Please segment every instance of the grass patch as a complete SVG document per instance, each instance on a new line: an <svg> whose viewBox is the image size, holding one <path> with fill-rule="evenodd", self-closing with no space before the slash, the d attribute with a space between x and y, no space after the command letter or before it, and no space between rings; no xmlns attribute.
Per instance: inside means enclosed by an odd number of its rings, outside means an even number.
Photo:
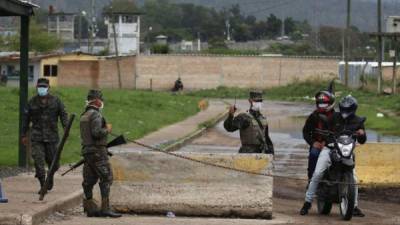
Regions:
<svg viewBox="0 0 400 225"><path fill-rule="evenodd" d="M366 125L368 129L373 129L383 134L400 135L400 127L397 125L400 124L400 95L393 96L379 95L373 92L348 89L342 85L337 83L336 86L337 100L340 101L340 98L350 94L357 98L359 102L359 107L358 114L367 117ZM314 102L313 98L316 92L327 88L329 81L317 80L315 81L295 82L286 86L271 88L264 90L264 98L272 100L295 101L308 102L312 103ZM211 90L204 90L190 93L187 95L208 98L248 98L249 89L219 87ZM384 118L379 118L375 115L383 109L398 115L396 116L385 114Z"/></svg>
<svg viewBox="0 0 400 225"><path fill-rule="evenodd" d="M136 139L167 125L175 123L195 114L199 111L197 104L200 98L196 97L180 95L172 95L168 93L141 91L123 90L104 90L105 106L103 113L109 123L113 123L113 133L122 134L129 138ZM17 164L18 150L18 135L19 90L15 88L6 88L2 87L0 90L1 101L0 110L2 116L0 135L3 139L0 143L0 165L9 166L14 166ZM70 163L78 160L80 156L79 116L83 112L87 93L87 89L75 88L60 88L50 91L62 99L69 113L76 113L77 117L72 128L69 139L64 149L61 161L63 163ZM34 90L30 90L30 97L34 95Z"/></svg>

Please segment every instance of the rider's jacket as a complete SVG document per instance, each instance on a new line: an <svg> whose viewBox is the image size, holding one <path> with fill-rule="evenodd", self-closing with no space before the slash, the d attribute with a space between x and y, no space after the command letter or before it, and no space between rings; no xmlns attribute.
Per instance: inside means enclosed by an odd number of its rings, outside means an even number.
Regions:
<svg viewBox="0 0 400 225"><path fill-rule="evenodd" d="M365 129L364 122L363 118L360 117L356 115L354 115L348 118L344 119L341 115L340 113L335 113L333 117L334 129L336 132L340 132L345 131L355 132L360 129L366 130ZM367 138L366 134L364 131L364 135L361 135L357 136L357 140L360 144L364 144L366 142Z"/></svg>

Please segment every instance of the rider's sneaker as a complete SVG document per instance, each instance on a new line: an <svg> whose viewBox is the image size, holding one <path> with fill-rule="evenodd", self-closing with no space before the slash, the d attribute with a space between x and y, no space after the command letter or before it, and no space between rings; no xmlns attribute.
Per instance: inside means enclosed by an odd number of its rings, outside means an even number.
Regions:
<svg viewBox="0 0 400 225"><path fill-rule="evenodd" d="M308 212L311 207L311 203L307 202L306 201L300 211L300 215L304 215L308 214Z"/></svg>
<svg viewBox="0 0 400 225"><path fill-rule="evenodd" d="M353 210L353 216L360 217L365 217L365 214L357 207L356 206Z"/></svg>

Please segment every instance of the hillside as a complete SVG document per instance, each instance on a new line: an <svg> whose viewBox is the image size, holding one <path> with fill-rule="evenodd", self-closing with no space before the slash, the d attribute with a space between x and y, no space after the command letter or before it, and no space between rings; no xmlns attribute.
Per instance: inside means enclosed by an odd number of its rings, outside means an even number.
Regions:
<svg viewBox="0 0 400 225"><path fill-rule="evenodd" d="M237 4L241 5L242 11L248 14L254 15L258 18L264 18L272 13L280 17L292 17L298 20L307 20L313 25L323 25L342 26L345 24L346 4L346 0L331 0L327 1L313 0L225 0L170 0L171 2L184 3L191 3L204 5L220 9L229 7L233 4ZM375 31L376 27L376 1L372 0L353 0L353 11L352 9L353 24L357 26L362 30L367 31ZM76 12L80 10L84 10L89 11L90 1L74 0L31 0L35 3L38 4L43 8L47 9L50 4L54 5L57 9L67 12ZM383 6L384 16L399 14L400 8L400 1L396 0L383 1ZM96 10L99 11L111 0L96 0ZM143 4L144 0L137 0L138 4Z"/></svg>

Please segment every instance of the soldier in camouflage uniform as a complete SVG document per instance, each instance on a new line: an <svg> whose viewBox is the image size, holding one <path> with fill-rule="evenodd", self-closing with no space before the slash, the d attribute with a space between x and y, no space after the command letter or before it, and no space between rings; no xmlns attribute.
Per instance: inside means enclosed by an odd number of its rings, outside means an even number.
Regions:
<svg viewBox="0 0 400 225"><path fill-rule="evenodd" d="M238 153L261 153L274 154L274 149L273 144L269 136L268 126L266 118L261 114L262 102L262 92L258 91L251 91L249 101L250 105L250 109L246 112L238 115L234 118L234 114L236 110L235 106L232 106L230 109L228 118L225 120L224 125L225 129L229 132L233 132L240 129L240 137L242 145Z"/></svg>
<svg viewBox="0 0 400 225"><path fill-rule="evenodd" d="M58 118L60 118L63 127L67 126L68 116L62 102L58 97L49 94L49 80L40 77L37 82L37 95L30 99L24 113L24 117L22 129L22 141L24 145L27 145L28 141L27 133L31 124L32 124L31 133L31 139L32 155L36 172L35 176L39 181L42 188L46 179L45 163L49 168L57 150L57 146L59 141L58 128ZM49 180L48 190L51 190L53 186L53 180Z"/></svg>
<svg viewBox="0 0 400 225"><path fill-rule="evenodd" d="M111 124L107 124L100 111L104 106L102 94L99 90L90 90L87 97L87 106L85 112L81 115L80 124L80 130L82 145L82 154L85 160L83 171L83 182L82 184L85 196L84 203L84 210L89 217L95 216L104 217L120 217L121 215L110 210L109 201L110 187L113 180L113 176L107 153L107 137L111 130ZM99 185L102 199L101 206L101 210L98 210L93 198L93 188L99 179L100 180Z"/></svg>

